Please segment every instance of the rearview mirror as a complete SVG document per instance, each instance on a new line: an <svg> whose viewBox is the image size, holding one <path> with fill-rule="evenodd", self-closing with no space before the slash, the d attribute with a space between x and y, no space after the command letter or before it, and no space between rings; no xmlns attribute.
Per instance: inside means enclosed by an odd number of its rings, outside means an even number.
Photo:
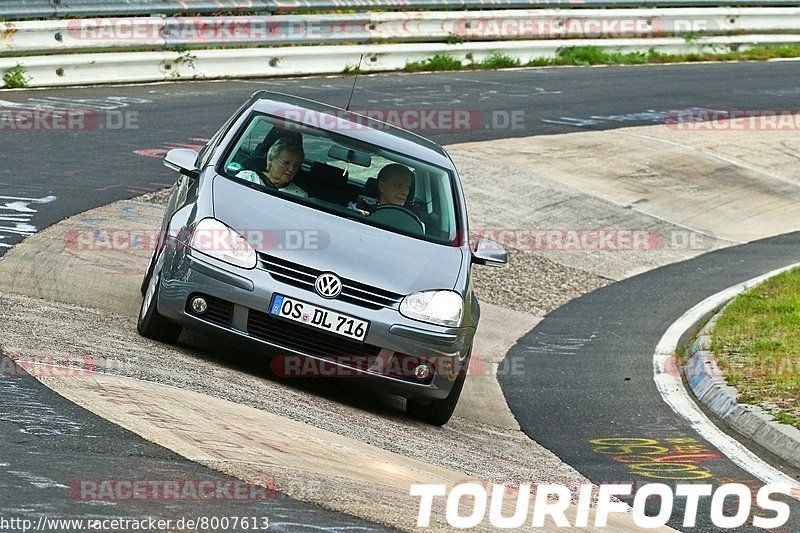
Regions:
<svg viewBox="0 0 800 533"><path fill-rule="evenodd" d="M478 242L475 249L472 253L472 262L481 265L500 266L508 263L508 255L506 250L498 243L489 239L481 238Z"/></svg>
<svg viewBox="0 0 800 533"><path fill-rule="evenodd" d="M332 146L329 151L328 156L335 159L364 167L369 167L371 164L371 156L366 153L357 151L340 146Z"/></svg>
<svg viewBox="0 0 800 533"><path fill-rule="evenodd" d="M164 165L189 177L195 179L200 175L195 165L198 155L196 151L189 149L177 148L169 151L164 158Z"/></svg>

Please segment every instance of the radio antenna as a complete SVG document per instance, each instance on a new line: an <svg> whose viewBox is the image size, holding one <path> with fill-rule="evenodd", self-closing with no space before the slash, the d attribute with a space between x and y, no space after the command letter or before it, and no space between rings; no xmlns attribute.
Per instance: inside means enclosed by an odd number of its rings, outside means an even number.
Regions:
<svg viewBox="0 0 800 533"><path fill-rule="evenodd" d="M357 81L358 76L360 71L360 66L363 60L363 54L361 54L358 65L356 68L355 73L354 80L350 95L346 106L344 111L349 111L349 109L353 96Z"/></svg>

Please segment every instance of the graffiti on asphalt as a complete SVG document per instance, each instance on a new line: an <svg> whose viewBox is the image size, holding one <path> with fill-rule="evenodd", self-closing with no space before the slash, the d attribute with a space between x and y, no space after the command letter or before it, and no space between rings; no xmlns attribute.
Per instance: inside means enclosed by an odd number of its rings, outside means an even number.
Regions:
<svg viewBox="0 0 800 533"><path fill-rule="evenodd" d="M696 438L688 437L674 437L661 439L614 437L594 439L590 441L594 452L608 456L614 462L626 465L631 473L650 478L668 480L698 480L712 477L712 473L703 466L708 462L720 458L720 454L707 446Z"/></svg>

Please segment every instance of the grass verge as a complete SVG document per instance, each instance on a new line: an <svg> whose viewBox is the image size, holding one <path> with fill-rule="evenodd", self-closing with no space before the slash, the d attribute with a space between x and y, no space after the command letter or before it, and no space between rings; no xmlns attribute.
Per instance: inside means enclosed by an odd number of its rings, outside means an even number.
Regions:
<svg viewBox="0 0 800 533"><path fill-rule="evenodd" d="M800 428L800 269L795 269L775 277L736 298L724 311L717 321L713 334L712 351L729 384L735 387L740 394L739 402L759 405L767 409L781 422Z"/></svg>
<svg viewBox="0 0 800 533"><path fill-rule="evenodd" d="M426 60L419 62L410 62L406 64L405 71L410 72L433 71L451 71L467 69L494 69L519 67L523 65L520 60L503 54L493 54L484 60L477 62L472 62L465 64L460 60L447 54L438 54Z"/></svg>
<svg viewBox="0 0 800 533"><path fill-rule="evenodd" d="M464 68L464 66L460 60L446 54L437 54L430 58L419 62L408 62L405 67L405 71L409 72L432 71L447 71L460 70Z"/></svg>
<svg viewBox="0 0 800 533"><path fill-rule="evenodd" d="M559 50L556 57L534 58L524 65L520 60L501 54L495 54L480 62L464 63L458 59L447 54L438 54L424 61L407 63L405 70L409 72L430 71L449 71L467 69L493 69L524 66L571 66L655 64L718 61L745 61L800 57L800 45L787 45L785 46L761 46L741 51L710 51L681 54L666 54L652 50L645 52L620 52L608 51L596 46L563 48Z"/></svg>

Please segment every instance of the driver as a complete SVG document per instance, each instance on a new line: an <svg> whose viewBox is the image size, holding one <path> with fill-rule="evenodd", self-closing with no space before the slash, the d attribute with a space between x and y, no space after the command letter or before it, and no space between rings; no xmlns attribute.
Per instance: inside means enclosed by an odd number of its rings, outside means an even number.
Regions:
<svg viewBox="0 0 800 533"><path fill-rule="evenodd" d="M377 182L378 194L377 203L372 205L365 205L355 202L350 202L348 207L361 211L364 215L368 215L377 207L381 205L395 205L403 207L407 201L414 175L410 169L400 164L394 163L385 166L381 169L377 177Z"/></svg>
<svg viewBox="0 0 800 533"><path fill-rule="evenodd" d="M393 163L383 167L379 173L377 180L377 185L379 193L378 198L378 205L382 205L391 204L400 206L404 206L408 197L414 176L412 171L406 167L397 163Z"/></svg>

